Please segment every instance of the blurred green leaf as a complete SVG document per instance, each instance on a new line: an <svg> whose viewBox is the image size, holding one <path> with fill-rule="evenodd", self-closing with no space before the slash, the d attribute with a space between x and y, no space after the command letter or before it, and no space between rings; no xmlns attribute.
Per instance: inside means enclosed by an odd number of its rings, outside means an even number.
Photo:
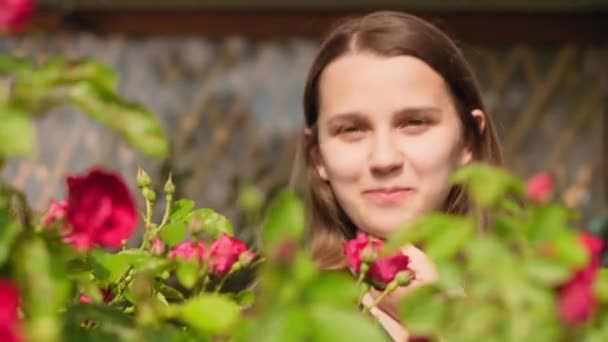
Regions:
<svg viewBox="0 0 608 342"><path fill-rule="evenodd" d="M567 229L567 210L559 205L555 204L549 204L530 208L529 212L530 218L528 229L528 234L533 242L543 241L554 234L555 232Z"/></svg>
<svg viewBox="0 0 608 342"><path fill-rule="evenodd" d="M156 257L152 257L134 267L137 275L142 275L151 277L156 276L160 274L164 271L171 269L175 265L175 261L163 258Z"/></svg>
<svg viewBox="0 0 608 342"><path fill-rule="evenodd" d="M226 297L217 295L203 294L188 300L182 304L172 306L172 316L178 318L196 330L203 334L227 334L233 329L240 319L240 308L236 303Z"/></svg>
<svg viewBox="0 0 608 342"><path fill-rule="evenodd" d="M586 263L588 259L588 255L586 250L579 242L577 237L573 231L562 229L547 237L549 239L548 242L551 245L555 255L554 258L558 261L563 263L567 266L574 268L580 267Z"/></svg>
<svg viewBox="0 0 608 342"><path fill-rule="evenodd" d="M10 255L13 247L19 235L23 229L19 223L15 221L10 221L10 214L7 210L3 212L0 208L0 266L4 264Z"/></svg>
<svg viewBox="0 0 608 342"><path fill-rule="evenodd" d="M303 205L296 195L290 192L284 191L272 200L264 226L262 234L263 243L265 248L272 246L278 242L285 239L291 239L299 241L305 230L305 211Z"/></svg>
<svg viewBox="0 0 608 342"><path fill-rule="evenodd" d="M145 254L134 250L128 250L115 254L109 253L101 249L94 249L91 254L92 270L97 280L106 285L118 281L123 274L127 271L130 266L135 265L139 265L149 258Z"/></svg>
<svg viewBox="0 0 608 342"><path fill-rule="evenodd" d="M195 284L198 278L198 268L195 261L189 261L185 262L179 263L176 273L177 278L180 283L186 288L191 289Z"/></svg>
<svg viewBox="0 0 608 342"><path fill-rule="evenodd" d="M195 206L195 202L189 199L181 199L174 202L171 207L169 216L169 220L174 221L181 220L187 216Z"/></svg>
<svg viewBox="0 0 608 342"><path fill-rule="evenodd" d="M113 340L120 341L134 341L137 337L133 317L126 314L116 308L107 305L97 304L78 304L68 308L64 315L65 329L66 333L64 337L64 341L76 342L85 341L109 341ZM92 321L96 323L95 328L90 330L85 329L81 326L81 322L87 322Z"/></svg>
<svg viewBox="0 0 608 342"><path fill-rule="evenodd" d="M523 269L528 277L546 286L550 286L557 285L564 282L569 278L571 271L567 266L553 260L544 258L536 257L525 261L523 265Z"/></svg>
<svg viewBox="0 0 608 342"><path fill-rule="evenodd" d="M235 295L235 299L236 301L241 307L248 308L254 305L255 301L255 293L251 290L244 290L239 292L239 293Z"/></svg>
<svg viewBox="0 0 608 342"><path fill-rule="evenodd" d="M16 252L13 256L16 268L17 276L22 292L22 308L28 320L26 329L28 340L37 341L48 341L52 342L61 340L61 334L59 312L66 305L70 289L70 283L66 274L65 265L51 255L42 239L36 237L28 239L21 240Z"/></svg>
<svg viewBox="0 0 608 342"><path fill-rule="evenodd" d="M12 106L7 106L0 104L0 124L2 128L0 131L0 157L5 156L25 156L30 154L33 150L35 138L35 130L33 120L22 109Z"/></svg>
<svg viewBox="0 0 608 342"><path fill-rule="evenodd" d="M246 332L236 340L246 342L250 341L273 342L310 341L311 329L310 322L310 318L305 309L300 305L295 305L281 306L277 305L271 307L266 311L259 315L254 323L246 327Z"/></svg>
<svg viewBox="0 0 608 342"><path fill-rule="evenodd" d="M305 287L303 295L307 302L312 303L322 303L349 308L355 307L358 298L359 290L353 277L345 274L332 272L324 272L317 277L309 286Z"/></svg>
<svg viewBox="0 0 608 342"><path fill-rule="evenodd" d="M474 162L456 170L451 177L452 184L457 184L464 185L472 200L482 208L494 207L498 202L508 194L522 195L523 191L523 184L506 170L478 162Z"/></svg>
<svg viewBox="0 0 608 342"><path fill-rule="evenodd" d="M599 300L604 303L608 303L608 269L604 268L599 269L593 286L593 290Z"/></svg>
<svg viewBox="0 0 608 342"><path fill-rule="evenodd" d="M399 304L399 310L402 320L406 322L408 331L416 335L432 335L437 332L436 330L441 324L445 309L444 303L442 299L442 293L438 287L430 285L417 287L403 299Z"/></svg>
<svg viewBox="0 0 608 342"><path fill-rule="evenodd" d="M441 229L434 229L432 234L427 237L425 252L435 262L440 262L446 259L452 258L456 253L460 251L474 232L474 225L471 219L467 217L451 217L448 224L447 224Z"/></svg>
<svg viewBox="0 0 608 342"><path fill-rule="evenodd" d="M183 301L185 298L183 294L179 291L176 289L161 282L157 282L155 285L156 290L163 294L168 301Z"/></svg>
<svg viewBox="0 0 608 342"><path fill-rule="evenodd" d="M162 241L171 247L176 245L183 241L187 232L186 224L182 221L178 221L176 222L172 222L168 224L161 228L159 235Z"/></svg>
<svg viewBox="0 0 608 342"><path fill-rule="evenodd" d="M211 209L207 208L202 208L194 211L189 214L186 220L191 223L194 220L199 220L198 224L201 224L203 230L211 239L215 239L219 237L223 233L224 233L230 236L233 236L232 224L226 217L218 213Z"/></svg>
<svg viewBox="0 0 608 342"><path fill-rule="evenodd" d="M163 131L155 116L143 107L133 103L127 102L119 97L113 92L99 85L88 82L80 82L70 87L69 98L78 108L95 120L107 127L112 129L121 134L126 141L146 155L156 157L161 157L166 155L169 149L167 140Z"/></svg>
<svg viewBox="0 0 608 342"><path fill-rule="evenodd" d="M389 341L388 337L374 321L363 314L357 311L355 306L349 310L344 308L334 306L324 303L311 303L309 308L311 323L309 329L314 341L328 341L337 342L342 341L346 342L357 341Z"/></svg>

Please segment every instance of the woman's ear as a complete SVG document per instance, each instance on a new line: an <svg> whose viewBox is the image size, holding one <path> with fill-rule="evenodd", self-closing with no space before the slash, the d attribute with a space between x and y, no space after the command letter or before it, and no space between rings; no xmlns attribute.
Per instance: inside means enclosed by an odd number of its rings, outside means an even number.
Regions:
<svg viewBox="0 0 608 342"><path fill-rule="evenodd" d="M486 126L486 115L482 110L478 109L474 109L471 113L471 115L475 121L476 125L479 135L482 135L485 130ZM467 141L460 161L461 165L465 165L469 163L473 160L474 155L473 150L473 145L471 141Z"/></svg>
<svg viewBox="0 0 608 342"><path fill-rule="evenodd" d="M476 124L478 131L480 135L484 133L486 125L486 115L482 110L478 109L474 109L471 113L472 116Z"/></svg>
<svg viewBox="0 0 608 342"><path fill-rule="evenodd" d="M307 152L311 155L309 157L311 162L314 166L319 174L320 178L327 182L328 179L326 169L321 156L318 143L310 141L315 138L313 138L313 134L310 128L304 128L304 134L307 141L307 146L310 146Z"/></svg>

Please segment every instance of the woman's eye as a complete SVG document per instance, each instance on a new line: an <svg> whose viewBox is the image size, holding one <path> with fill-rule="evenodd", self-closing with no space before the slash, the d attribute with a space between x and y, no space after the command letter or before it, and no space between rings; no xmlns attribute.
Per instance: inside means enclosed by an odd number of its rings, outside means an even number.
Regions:
<svg viewBox="0 0 608 342"><path fill-rule="evenodd" d="M408 119L403 121L399 126L400 129L402 129L408 133L420 133L425 130L428 126L429 125L429 121L423 118L411 118L413 119Z"/></svg>
<svg viewBox="0 0 608 342"><path fill-rule="evenodd" d="M354 126L348 125L350 126L345 126L339 127L334 131L336 136L340 137L347 140L355 140L361 138L364 134L365 130L364 127L358 126Z"/></svg>

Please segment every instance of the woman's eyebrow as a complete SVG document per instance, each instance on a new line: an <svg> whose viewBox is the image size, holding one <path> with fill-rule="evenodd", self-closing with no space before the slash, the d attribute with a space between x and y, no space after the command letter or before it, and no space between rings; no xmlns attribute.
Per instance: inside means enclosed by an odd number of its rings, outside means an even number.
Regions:
<svg viewBox="0 0 608 342"><path fill-rule="evenodd" d="M367 121L366 117L363 113L359 112L343 112L345 113L340 113L333 115L328 119L325 122L329 125L346 121Z"/></svg>
<svg viewBox="0 0 608 342"><path fill-rule="evenodd" d="M442 112L440 108L439 107L431 106L420 106L418 107L405 107L395 111L394 114L399 116L419 114L422 114L434 116L440 116Z"/></svg>

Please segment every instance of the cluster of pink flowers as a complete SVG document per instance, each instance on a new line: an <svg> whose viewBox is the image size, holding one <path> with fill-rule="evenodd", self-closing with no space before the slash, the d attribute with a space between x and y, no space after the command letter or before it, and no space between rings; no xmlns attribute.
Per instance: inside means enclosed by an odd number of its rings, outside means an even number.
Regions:
<svg viewBox="0 0 608 342"><path fill-rule="evenodd" d="M377 257L383 247L383 240L370 239L365 233L359 233L355 239L349 240L343 243L344 252L348 266L355 274L359 275L362 270L363 263L369 263L369 268L366 274L367 279L371 281L376 286L382 288L394 280L398 273L405 271L410 275L414 275L409 268L410 260L408 256L400 252L398 252L393 255L382 257Z"/></svg>
<svg viewBox="0 0 608 342"><path fill-rule="evenodd" d="M201 268L207 261L210 273L219 276L225 276L231 271L234 265L238 262L242 265L248 265L255 256L254 252L248 250L245 244L239 240L224 233L207 248L202 241L194 243L189 241L183 242L177 245L169 252L168 256L172 258L181 258L184 260L189 260L196 259Z"/></svg>

